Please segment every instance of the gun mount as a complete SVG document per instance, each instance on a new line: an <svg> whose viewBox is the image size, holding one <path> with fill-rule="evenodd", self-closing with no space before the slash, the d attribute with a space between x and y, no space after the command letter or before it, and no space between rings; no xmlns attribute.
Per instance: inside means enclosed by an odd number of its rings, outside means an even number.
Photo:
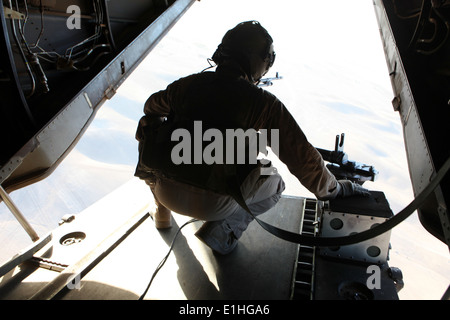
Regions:
<svg viewBox="0 0 450 320"><path fill-rule="evenodd" d="M275 77L265 78L261 79L259 83L258 82L258 87L263 87L272 86L273 84L272 80L273 81L276 80L280 80L284 78L281 75L280 77L278 72L276 72L276 76Z"/></svg>
<svg viewBox="0 0 450 320"><path fill-rule="evenodd" d="M350 160L348 160L348 155L343 152L344 140L345 134L343 133L336 136L335 144L335 148L333 151L317 148L316 148L322 156L324 160L328 162L327 167L336 177L338 179L347 179L352 181L361 185L366 181L375 181L376 176L378 175L378 171L373 166Z"/></svg>

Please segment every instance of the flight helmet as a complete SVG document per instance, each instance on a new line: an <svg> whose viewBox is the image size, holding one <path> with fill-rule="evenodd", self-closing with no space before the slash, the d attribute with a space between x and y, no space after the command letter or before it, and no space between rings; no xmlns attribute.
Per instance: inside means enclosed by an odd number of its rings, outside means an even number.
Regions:
<svg viewBox="0 0 450 320"><path fill-rule="evenodd" d="M224 36L221 43L213 55L212 60L218 65L229 59L236 61L244 70L252 83L257 83L267 72L273 64L275 59L275 53L273 49L273 41L266 29L261 26L259 22L255 21L248 21L237 24L237 26L227 32Z"/></svg>

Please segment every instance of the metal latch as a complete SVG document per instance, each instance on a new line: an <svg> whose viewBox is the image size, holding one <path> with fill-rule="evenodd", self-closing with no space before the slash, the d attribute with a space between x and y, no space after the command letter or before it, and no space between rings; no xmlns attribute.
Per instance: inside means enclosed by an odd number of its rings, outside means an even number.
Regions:
<svg viewBox="0 0 450 320"><path fill-rule="evenodd" d="M3 8L4 12L5 18L12 19L16 19L21 20L25 19L25 15L17 11L16 11L4 6Z"/></svg>

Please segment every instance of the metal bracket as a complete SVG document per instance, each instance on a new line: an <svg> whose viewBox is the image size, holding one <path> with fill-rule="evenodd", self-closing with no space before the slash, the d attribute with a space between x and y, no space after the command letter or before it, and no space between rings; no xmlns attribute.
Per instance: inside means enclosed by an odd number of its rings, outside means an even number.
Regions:
<svg viewBox="0 0 450 320"><path fill-rule="evenodd" d="M28 234L34 243L35 242L40 239L36 232L29 223L9 196L7 192L5 191L1 185L0 186L0 198L4 201L6 205L13 214L18 221Z"/></svg>
<svg viewBox="0 0 450 320"><path fill-rule="evenodd" d="M343 152L344 146L344 142L345 134L343 133L340 134L342 135L336 135L335 146L335 151L338 152Z"/></svg>
<svg viewBox="0 0 450 320"><path fill-rule="evenodd" d="M15 11L9 8L4 6L3 8L4 12L5 18L12 19L24 20L25 19L25 15L17 11Z"/></svg>
<svg viewBox="0 0 450 320"><path fill-rule="evenodd" d="M44 237L22 252L1 266L0 267L0 277L2 277L13 269L20 264L32 258L35 253L41 249L51 241L53 236L51 232Z"/></svg>

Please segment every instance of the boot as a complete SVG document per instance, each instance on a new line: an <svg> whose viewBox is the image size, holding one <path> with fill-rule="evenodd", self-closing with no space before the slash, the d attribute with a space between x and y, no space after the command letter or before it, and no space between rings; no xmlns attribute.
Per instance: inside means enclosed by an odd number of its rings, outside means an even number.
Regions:
<svg viewBox="0 0 450 320"><path fill-rule="evenodd" d="M222 255L225 255L230 253L234 250L238 243L238 239L236 237L228 224L223 220L219 221L205 222L201 228L194 235L214 251Z"/></svg>
<svg viewBox="0 0 450 320"><path fill-rule="evenodd" d="M167 229L172 227L172 218L171 211L159 203L155 212L151 213L150 214L154 222L157 229Z"/></svg>

